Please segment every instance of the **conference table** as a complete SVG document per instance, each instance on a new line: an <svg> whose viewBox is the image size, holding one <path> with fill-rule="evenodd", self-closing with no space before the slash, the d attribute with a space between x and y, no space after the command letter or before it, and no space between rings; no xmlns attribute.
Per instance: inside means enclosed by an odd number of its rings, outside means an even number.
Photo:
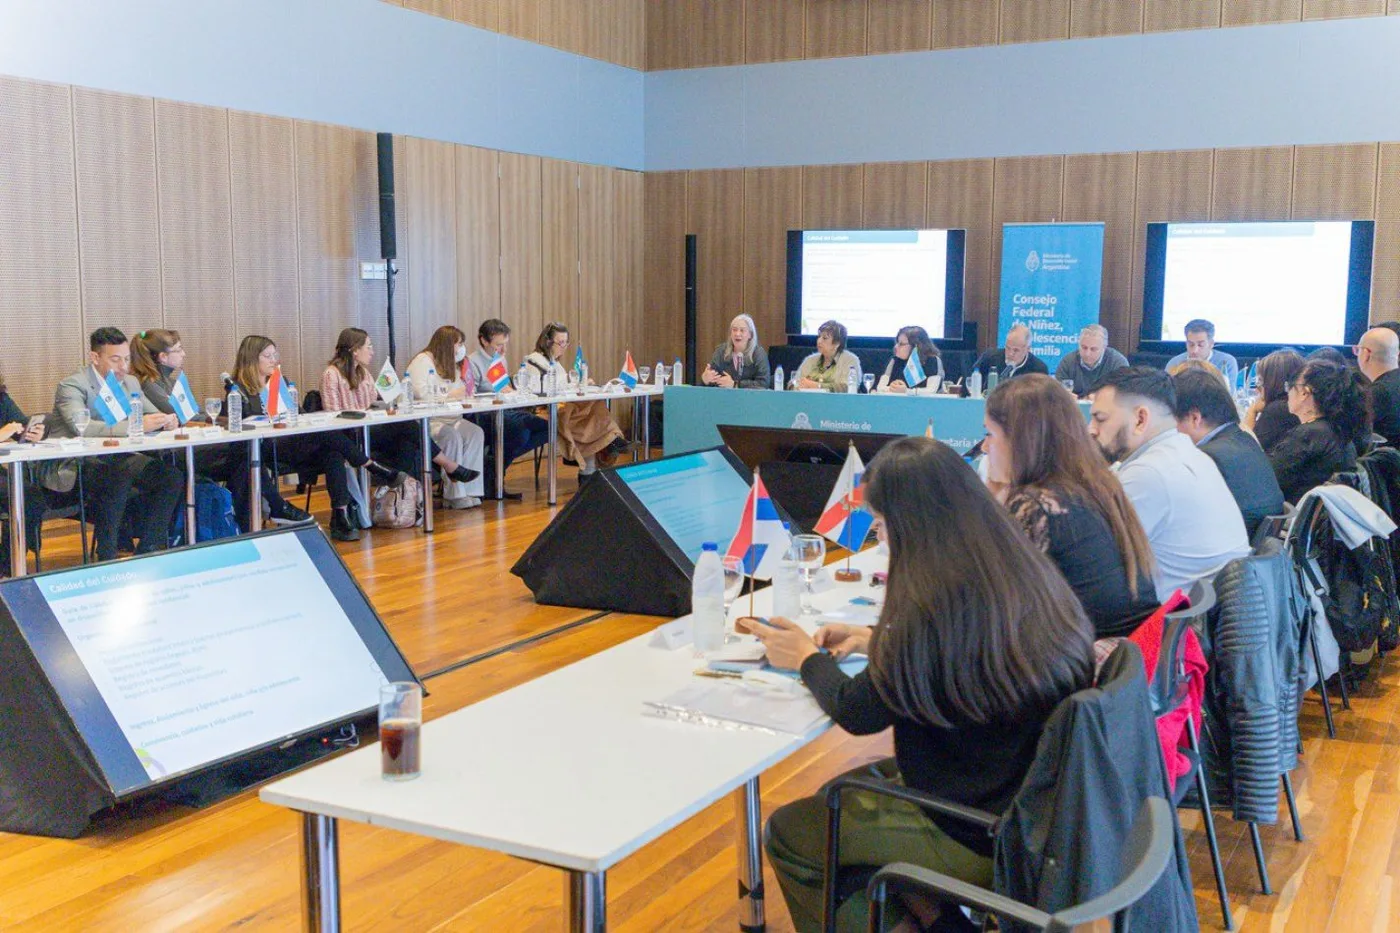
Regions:
<svg viewBox="0 0 1400 933"><path fill-rule="evenodd" d="M47 439L34 444L16 442L0 445L0 464L8 466L11 572L13 578L27 574L24 465L131 453L184 455L186 531L189 544L195 541L195 449L243 441L249 444L250 503L261 502L262 442L315 433L359 429L366 454L370 449L370 429L380 424L418 422L421 429L421 475L425 534L434 532L432 493L431 419L479 414L494 415L495 445L494 464L497 498L504 498L504 413L513 410L546 408L549 426L548 501L551 506L557 503L558 406L572 402L632 399L638 407L633 431L640 429L642 457L650 457L649 400L663 391L659 385L641 385L631 388L610 385L541 396L520 392L433 404L417 403L411 411L370 410L363 419L348 419L331 412L300 413L293 424L285 417L275 421L260 418L247 420L237 435L222 427L187 425L175 430L146 435L136 442L127 437ZM261 507L250 509L250 532L261 529ZM366 492L370 488L365 470L361 470L360 485Z"/></svg>
<svg viewBox="0 0 1400 933"><path fill-rule="evenodd" d="M380 777L380 747L375 743L262 787L260 799L301 813L303 930L329 933L340 929L338 820L348 820L494 851L557 868L565 873L566 927L576 933L599 933L606 929L606 873L619 862L726 795L732 795L737 810L741 929L752 932L764 928L759 775L829 730L826 717L803 734L722 727L644 716L643 707L697 681L692 647L661 648L661 635L689 624L687 617L485 700L425 723L422 733L422 775L411 782L387 782ZM880 593L865 583L834 583L810 598L820 611L848 606L850 598ZM870 549L852 559L866 576L887 566L885 556ZM765 615L771 608L771 587L755 593L755 613ZM747 599L739 599L730 617L748 611Z"/></svg>

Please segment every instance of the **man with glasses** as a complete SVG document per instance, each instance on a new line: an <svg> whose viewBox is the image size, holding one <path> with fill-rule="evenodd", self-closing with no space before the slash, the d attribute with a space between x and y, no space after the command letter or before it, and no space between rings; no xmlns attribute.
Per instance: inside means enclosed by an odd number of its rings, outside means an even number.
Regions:
<svg viewBox="0 0 1400 933"><path fill-rule="evenodd" d="M1366 332L1354 349L1360 371L1370 380L1369 391L1373 416L1373 431L1383 436L1388 446L1395 447L1400 443L1400 338L1392 329L1377 326Z"/></svg>

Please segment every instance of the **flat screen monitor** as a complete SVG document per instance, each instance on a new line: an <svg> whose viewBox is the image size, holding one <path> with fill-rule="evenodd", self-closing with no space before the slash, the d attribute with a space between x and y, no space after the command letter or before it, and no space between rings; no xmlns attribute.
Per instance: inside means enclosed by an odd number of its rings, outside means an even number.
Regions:
<svg viewBox="0 0 1400 933"><path fill-rule="evenodd" d="M933 339L958 339L962 338L965 231L960 229L919 230L796 230L788 232L786 328L789 336L815 337L822 322L833 319L845 325L850 337L892 339L902 326L921 325Z"/></svg>
<svg viewBox="0 0 1400 933"><path fill-rule="evenodd" d="M304 526L81 568L58 571L0 582L0 606L27 642L115 796L124 797L214 765L355 719L376 709L380 684L417 679L336 551L318 527Z"/></svg>
<svg viewBox="0 0 1400 933"><path fill-rule="evenodd" d="M1144 276L1144 315L1141 336L1144 341L1183 341L1185 324L1195 318L1212 321L1217 343L1262 346L1336 346L1354 343L1366 328L1369 315L1374 222L1368 221L1230 223L1149 223Z"/></svg>
<svg viewBox="0 0 1400 933"><path fill-rule="evenodd" d="M905 435L873 433L828 431L721 424L717 428L724 442L750 469L775 462L817 464L842 466L847 458L849 446L854 445L863 462L868 464L884 445Z"/></svg>
<svg viewBox="0 0 1400 933"><path fill-rule="evenodd" d="M714 542L724 549L736 533L750 487L750 478L739 471L743 468L721 449L710 449L617 468L614 472L691 564L698 560L704 542Z"/></svg>

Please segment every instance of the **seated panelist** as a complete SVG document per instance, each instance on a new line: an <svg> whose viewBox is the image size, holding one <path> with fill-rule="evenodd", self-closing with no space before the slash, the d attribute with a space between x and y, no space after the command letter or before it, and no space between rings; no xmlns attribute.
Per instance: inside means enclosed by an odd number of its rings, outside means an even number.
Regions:
<svg viewBox="0 0 1400 933"><path fill-rule="evenodd" d="M425 348L413 357L408 366L407 373L415 398L426 399L439 390L449 400L459 400L470 397L473 391L470 369L466 364L467 351L465 333L453 325L443 325L436 330ZM479 425L465 417L455 416L432 419L434 440L446 456L479 473L483 469L485 433ZM480 506L484 488L481 475L465 483L457 482L444 472L442 477L444 505L448 508L462 510Z"/></svg>
<svg viewBox="0 0 1400 933"><path fill-rule="evenodd" d="M944 372L941 357L937 348L922 326L905 326L897 332L893 348L893 355L876 385L876 391L903 393L911 389L919 389L928 386L931 380L941 382ZM904 374L908 361L916 352L925 377L917 380L911 386Z"/></svg>
<svg viewBox="0 0 1400 933"><path fill-rule="evenodd" d="M1016 324L1009 329L1003 348L989 350L978 359L974 366L975 371L980 373L985 387L991 370L995 369L1003 380L1030 373L1049 374L1047 365L1030 351L1032 333L1026 324Z"/></svg>
<svg viewBox="0 0 1400 933"><path fill-rule="evenodd" d="M503 413L504 429L503 451L497 452L507 467L518 457L548 443L548 420L521 409L511 409ZM496 355L505 360L512 329L500 319L492 318L480 324L477 336L478 348L467 357L471 380L479 393L491 391L491 381L486 374ZM484 429L488 449L495 449L495 415L483 414L470 417ZM507 499L521 500L521 494L494 490L494 471L487 471L485 488L488 497L499 495ZM516 391L509 383L501 394L506 395Z"/></svg>
<svg viewBox="0 0 1400 933"><path fill-rule="evenodd" d="M807 356L799 367L797 374L797 386L801 389L820 389L830 392L844 393L848 390L850 373L854 372L856 385L860 384L862 371L859 359L847 349L847 328L835 320L828 320L819 327L816 343L818 352Z"/></svg>
<svg viewBox="0 0 1400 933"><path fill-rule="evenodd" d="M763 389L771 388L771 372L769 359L764 348L760 345L755 323L748 314L739 314L731 321L728 341L716 348L711 360L701 375L701 382L705 385L727 388Z"/></svg>
<svg viewBox="0 0 1400 933"><path fill-rule="evenodd" d="M604 401L594 399L561 404L558 408L558 424L559 438L563 445L565 459L579 465L581 475L590 475L596 471L598 463L608 466L616 455L628 449L624 436ZM563 323L549 323L543 329L532 352L526 357L527 390L541 395L565 391L569 383L569 374L561 362L570 342L568 329Z"/></svg>

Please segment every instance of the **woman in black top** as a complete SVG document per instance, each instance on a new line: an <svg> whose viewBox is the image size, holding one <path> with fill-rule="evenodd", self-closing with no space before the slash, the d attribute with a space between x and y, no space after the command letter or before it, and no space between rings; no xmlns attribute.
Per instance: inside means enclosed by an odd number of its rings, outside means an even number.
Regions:
<svg viewBox="0 0 1400 933"><path fill-rule="evenodd" d="M819 704L842 727L855 734L875 734L893 725L895 758L878 769L911 787L996 814L1008 807L1032 763L1043 725L1060 701L1091 684L1093 672L1092 629L1065 582L1047 558L1034 548L955 451L936 440L913 436L890 443L871 461L865 496L889 551L889 577L879 623L872 629L841 625L824 626L814 639L787 619L770 620L775 628L753 625L774 667L797 669ZM992 840L983 831L879 797L853 794L845 799L841 844L843 866L871 866L899 860L925 865L985 886L991 882ZM784 806L771 815L766 847L798 931L818 930L821 924L825 807L820 795ZM865 929L864 898L850 897L838 913L839 929ZM836 660L853 652L867 653L870 666L854 678L844 675Z"/></svg>
<svg viewBox="0 0 1400 933"><path fill-rule="evenodd" d="M1242 418L1242 427L1253 433L1266 453L1270 452L1277 443L1300 423L1297 417L1289 411L1287 386L1302 370L1305 362L1302 356L1292 349L1271 352L1258 363L1259 392Z"/></svg>
<svg viewBox="0 0 1400 933"><path fill-rule="evenodd" d="M940 383L944 374L940 353L924 328L917 326L905 326L897 332L893 349L893 354L875 388L902 394L909 389L925 388L931 378ZM905 376L905 365L914 352L918 354L925 375L924 379L916 380L911 386Z"/></svg>
<svg viewBox="0 0 1400 933"><path fill-rule="evenodd" d="M1033 544L1055 563L1082 604L1099 638L1127 635L1156 607L1152 552L1134 508L1084 428L1084 419L1069 391L1048 376L1031 374L1000 384L988 399L985 412L986 439L984 444L992 487Z"/></svg>
<svg viewBox="0 0 1400 933"><path fill-rule="evenodd" d="M767 389L771 387L770 362L765 349L760 345L755 323L750 315L740 314L730 322L730 340L716 348L711 360L701 375L702 384L724 388Z"/></svg>
<svg viewBox="0 0 1400 933"><path fill-rule="evenodd" d="M28 427L29 418L20 408L8 392L4 380L0 377L0 444L15 441L34 443L44 438L45 426L41 423ZM26 535L28 547L38 555L42 519L47 507L47 501L43 489L38 484L26 481L24 494ZM0 533L0 575L8 575L10 567L10 545L8 533ZM0 501L8 511L9 499L7 486L0 493ZM11 469L21 468L12 465Z"/></svg>
<svg viewBox="0 0 1400 933"><path fill-rule="evenodd" d="M1270 461L1286 500L1293 503L1314 487L1323 484L1336 472L1349 469L1355 465L1359 445L1369 435L1371 418L1368 398L1359 371L1324 360L1310 360L1288 387L1288 407L1301 423L1269 451Z"/></svg>

